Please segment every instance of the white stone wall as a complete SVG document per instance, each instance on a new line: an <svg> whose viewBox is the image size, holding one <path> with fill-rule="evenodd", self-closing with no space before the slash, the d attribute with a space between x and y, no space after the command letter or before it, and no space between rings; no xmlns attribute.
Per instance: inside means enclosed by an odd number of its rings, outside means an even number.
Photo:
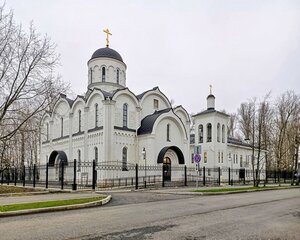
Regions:
<svg viewBox="0 0 300 240"><path fill-rule="evenodd" d="M102 89L107 91L111 91L120 88L120 86L126 87L126 65L123 63L117 60L109 58L94 58L96 59L91 59L88 63L88 72L89 70L88 78L89 88L98 87ZM105 67L105 81L103 84L102 79L102 68ZM117 70L119 70L119 83L117 83ZM90 69L93 69L92 75L91 79ZM108 83L113 83L110 85L106 84Z"/></svg>

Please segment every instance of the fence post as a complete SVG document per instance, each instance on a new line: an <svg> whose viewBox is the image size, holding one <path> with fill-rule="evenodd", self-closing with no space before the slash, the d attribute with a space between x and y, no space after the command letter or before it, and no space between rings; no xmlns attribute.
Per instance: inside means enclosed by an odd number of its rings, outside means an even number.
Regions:
<svg viewBox="0 0 300 240"><path fill-rule="evenodd" d="M72 190L75 191L77 190L76 177L77 170L76 167L76 159L74 159L74 166L73 177L73 181Z"/></svg>
<svg viewBox="0 0 300 240"><path fill-rule="evenodd" d="M274 182L277 183L277 174L275 173L277 173L275 169L274 174Z"/></svg>
<svg viewBox="0 0 300 240"><path fill-rule="evenodd" d="M1 184L3 184L4 172L3 168L2 170L1 175Z"/></svg>
<svg viewBox="0 0 300 240"><path fill-rule="evenodd" d="M136 172L135 177L135 189L138 189L138 164L136 164L135 168Z"/></svg>
<svg viewBox="0 0 300 240"><path fill-rule="evenodd" d="M207 185L206 184L206 180L205 171L205 166L203 166L203 186Z"/></svg>
<svg viewBox="0 0 300 240"><path fill-rule="evenodd" d="M221 169L222 168L218 167L218 184L220 187L221 183Z"/></svg>
<svg viewBox="0 0 300 240"><path fill-rule="evenodd" d="M46 166L46 189L48 189L48 170L49 166L47 161Z"/></svg>
<svg viewBox="0 0 300 240"><path fill-rule="evenodd" d="M246 178L246 171L247 171L244 167L244 176L243 183L245 186L246 182L246 180L245 182Z"/></svg>
<svg viewBox="0 0 300 240"><path fill-rule="evenodd" d="M230 186L231 184L231 170L229 166L228 173L228 180Z"/></svg>
<svg viewBox="0 0 300 240"><path fill-rule="evenodd" d="M96 170L96 164L95 160L93 160L92 169L92 189L95 190L96 176L95 172Z"/></svg>
<svg viewBox="0 0 300 240"><path fill-rule="evenodd" d="M34 164L33 169L33 186L35 189L36 181L36 164Z"/></svg>
<svg viewBox="0 0 300 240"><path fill-rule="evenodd" d="M285 169L284 174L284 183L286 183L286 175L287 173Z"/></svg>
<svg viewBox="0 0 300 240"><path fill-rule="evenodd" d="M64 185L64 163L62 160L61 165L61 188L63 191Z"/></svg>
<svg viewBox="0 0 300 240"><path fill-rule="evenodd" d="M15 167L14 170L14 184L16 187L17 181L17 167Z"/></svg>
<svg viewBox="0 0 300 240"><path fill-rule="evenodd" d="M166 186L165 185L165 181L164 170L164 165L162 165L162 187Z"/></svg>
<svg viewBox="0 0 300 240"><path fill-rule="evenodd" d="M187 167L185 164L184 169L184 186L187 186Z"/></svg>
<svg viewBox="0 0 300 240"><path fill-rule="evenodd" d="M23 187L25 187L26 177L26 169L24 164L23 169Z"/></svg>

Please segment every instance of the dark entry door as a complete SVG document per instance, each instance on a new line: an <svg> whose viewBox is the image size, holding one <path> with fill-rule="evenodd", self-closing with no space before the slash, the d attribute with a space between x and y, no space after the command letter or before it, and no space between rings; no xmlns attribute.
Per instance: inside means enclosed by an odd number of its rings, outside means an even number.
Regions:
<svg viewBox="0 0 300 240"><path fill-rule="evenodd" d="M171 159L169 157L165 157L163 161L163 165L164 179L166 181L171 181Z"/></svg>

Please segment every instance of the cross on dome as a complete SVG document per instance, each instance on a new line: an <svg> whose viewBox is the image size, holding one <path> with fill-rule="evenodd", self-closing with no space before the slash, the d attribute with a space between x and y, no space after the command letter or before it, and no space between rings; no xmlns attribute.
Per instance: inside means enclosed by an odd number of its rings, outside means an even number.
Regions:
<svg viewBox="0 0 300 240"><path fill-rule="evenodd" d="M104 29L103 32L106 33L106 47L109 47L109 35L112 35L112 32L111 34L108 28L106 29Z"/></svg>

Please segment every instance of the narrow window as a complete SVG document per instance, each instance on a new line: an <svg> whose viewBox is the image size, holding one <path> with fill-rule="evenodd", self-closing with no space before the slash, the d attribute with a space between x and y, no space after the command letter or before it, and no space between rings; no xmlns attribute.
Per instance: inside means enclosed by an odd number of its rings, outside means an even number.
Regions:
<svg viewBox="0 0 300 240"><path fill-rule="evenodd" d="M98 149L96 146L94 149L94 158L96 165L98 162Z"/></svg>
<svg viewBox="0 0 300 240"><path fill-rule="evenodd" d="M61 117L61 137L63 137L63 117Z"/></svg>
<svg viewBox="0 0 300 240"><path fill-rule="evenodd" d="M212 127L211 123L208 123L207 126L207 142L212 142Z"/></svg>
<svg viewBox="0 0 300 240"><path fill-rule="evenodd" d="M49 123L47 123L46 126L46 139L48 142L49 138Z"/></svg>
<svg viewBox="0 0 300 240"><path fill-rule="evenodd" d="M98 127L98 105L96 102L95 107L95 127Z"/></svg>
<svg viewBox="0 0 300 240"><path fill-rule="evenodd" d="M191 156L191 162L194 163L194 153L192 153Z"/></svg>
<svg viewBox="0 0 300 240"><path fill-rule="evenodd" d="M80 133L81 131L81 110L79 110L78 113L78 127Z"/></svg>
<svg viewBox="0 0 300 240"><path fill-rule="evenodd" d="M122 171L128 171L127 168L127 149L125 146L122 151Z"/></svg>
<svg viewBox="0 0 300 240"><path fill-rule="evenodd" d="M117 79L117 84L119 84L119 69L117 69L117 77L116 75Z"/></svg>
<svg viewBox="0 0 300 240"><path fill-rule="evenodd" d="M154 99L153 104L154 109L158 109L159 107L159 101L156 99Z"/></svg>
<svg viewBox="0 0 300 240"><path fill-rule="evenodd" d="M201 124L200 126L199 124L198 131L199 143L203 143L203 125Z"/></svg>
<svg viewBox="0 0 300 240"><path fill-rule="evenodd" d="M221 161L223 164L223 152L221 152Z"/></svg>
<svg viewBox="0 0 300 240"><path fill-rule="evenodd" d="M126 127L127 129L128 123L128 106L129 105L125 104L123 106L123 127Z"/></svg>
<svg viewBox="0 0 300 240"><path fill-rule="evenodd" d="M223 123L222 128L222 143L225 143L225 126Z"/></svg>
<svg viewBox="0 0 300 240"><path fill-rule="evenodd" d="M244 156L240 155L240 167L243 167L243 157Z"/></svg>
<svg viewBox="0 0 300 240"><path fill-rule="evenodd" d="M207 152L204 152L204 163L207 163Z"/></svg>
<svg viewBox="0 0 300 240"><path fill-rule="evenodd" d="M220 152L218 152L218 163L220 163Z"/></svg>
<svg viewBox="0 0 300 240"><path fill-rule="evenodd" d="M220 127L220 123L218 123L217 126L217 142L220 142L220 131L221 131Z"/></svg>
<svg viewBox="0 0 300 240"><path fill-rule="evenodd" d="M91 67L90 69L90 81L92 84L93 78L93 73L92 75L93 71Z"/></svg>
<svg viewBox="0 0 300 240"><path fill-rule="evenodd" d="M105 80L106 76L106 71L105 67L102 67L102 82L105 82L106 78Z"/></svg>
<svg viewBox="0 0 300 240"><path fill-rule="evenodd" d="M167 124L167 141L170 141L170 124Z"/></svg>

